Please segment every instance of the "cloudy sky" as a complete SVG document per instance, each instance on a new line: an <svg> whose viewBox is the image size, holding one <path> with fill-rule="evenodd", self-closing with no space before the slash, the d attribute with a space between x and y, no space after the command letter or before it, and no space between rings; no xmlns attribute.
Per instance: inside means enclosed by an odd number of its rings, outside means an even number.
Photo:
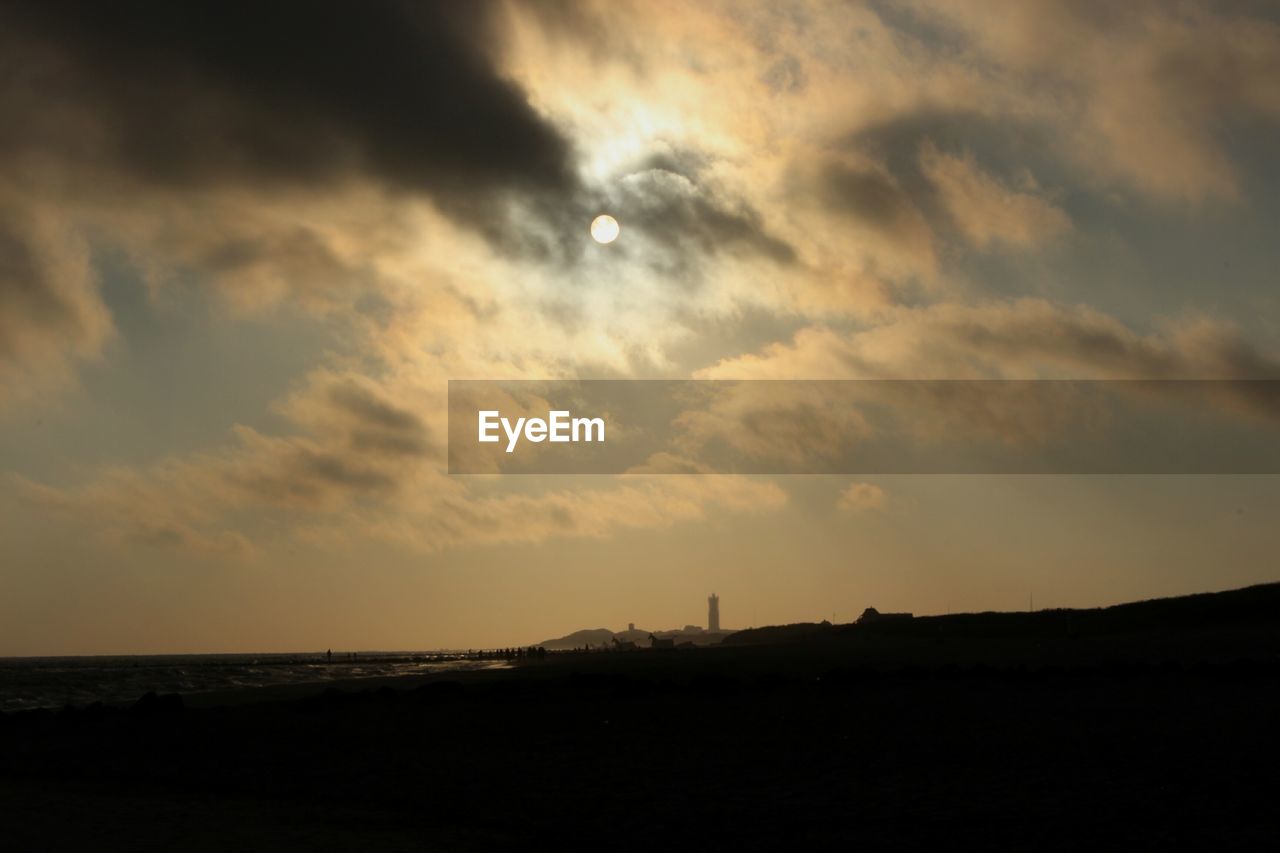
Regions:
<svg viewBox="0 0 1280 853"><path fill-rule="evenodd" d="M719 592L726 626L853 617L866 606L919 612L1097 604L1274 580L1280 486L1274 477L450 477L444 472L448 378L1274 378L1280 374L1280 13L1270 3L878 0L862 3L166 3L0 4L0 654L468 647L528 643L584 627L672 627L704 621L705 595ZM623 235L608 247L592 243L586 226L603 210L619 218Z"/></svg>

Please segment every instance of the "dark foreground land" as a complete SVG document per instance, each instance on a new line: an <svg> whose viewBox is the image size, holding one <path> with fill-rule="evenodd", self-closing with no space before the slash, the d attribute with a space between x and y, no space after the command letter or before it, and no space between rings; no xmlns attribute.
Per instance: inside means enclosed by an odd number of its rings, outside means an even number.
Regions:
<svg viewBox="0 0 1280 853"><path fill-rule="evenodd" d="M794 849L833 844L952 847L968 842L1021 849L1152 848L1199 842L1213 849L1274 843L1279 834L1280 586L1094 611L952 617L881 626L805 626L755 633L716 649L555 656L520 669L295 696L150 697L130 709L89 708L0 717L0 809L6 850L42 850L75 845L101 849L213 850Z"/></svg>

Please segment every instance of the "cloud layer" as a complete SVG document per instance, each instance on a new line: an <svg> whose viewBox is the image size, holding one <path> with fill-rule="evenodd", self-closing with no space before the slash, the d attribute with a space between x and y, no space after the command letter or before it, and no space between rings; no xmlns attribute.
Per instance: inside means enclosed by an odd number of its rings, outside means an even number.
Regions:
<svg viewBox="0 0 1280 853"><path fill-rule="evenodd" d="M1073 259L1114 238L1112 224L1126 216L1154 229L1173 215L1214 217L1249 204L1249 166L1234 143L1273 139L1280 112L1280 30L1264 10L1207 4L1033 2L966 5L914 0L900 3L534 4L153 3L0 5L0 408L56 388L106 347L119 326L101 283L105 254L120 253L155 301L179 283L194 283L216 311L262 319L276 312L340 322L343 334L254 427L238 424L222 444L127 466L110 458L61 488L27 482L23 492L45 506L93 520L121 541L243 555L274 534L389 539L424 551L473 543L595 536L783 505L785 494L769 483L622 482L581 492L548 484L532 492L443 476L444 382L451 377L975 378L980 377L1275 378L1280 363L1242 317L1218 316L1208 281L1201 304L1154 305L1142 320L1075 294ZM586 240L586 222L605 209L622 221L623 239L605 248ZM691 428L714 432L752 415L728 404ZM792 436L736 431L739 442L787 446ZM248 506L280 524L245 519ZM865 489L846 502L874 503Z"/></svg>

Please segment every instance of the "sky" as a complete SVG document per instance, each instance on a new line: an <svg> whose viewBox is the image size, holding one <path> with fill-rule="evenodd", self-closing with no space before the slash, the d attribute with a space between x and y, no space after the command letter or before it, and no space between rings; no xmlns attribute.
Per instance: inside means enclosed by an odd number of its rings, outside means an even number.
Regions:
<svg viewBox="0 0 1280 853"><path fill-rule="evenodd" d="M458 648L527 644L588 627L660 629L705 623L707 594L718 592L725 627L855 618L865 607L918 613L1103 604L1274 581L1280 485L1274 477L449 476L446 469L448 379L1275 378L1280 374L1280 12L1265 2L716 2L122 3L0 3L0 655ZM594 244L587 226L602 211L622 225L616 243Z"/></svg>

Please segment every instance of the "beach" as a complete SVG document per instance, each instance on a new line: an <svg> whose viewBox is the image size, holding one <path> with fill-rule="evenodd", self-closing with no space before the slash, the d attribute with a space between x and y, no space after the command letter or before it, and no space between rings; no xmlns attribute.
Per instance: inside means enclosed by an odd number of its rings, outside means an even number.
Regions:
<svg viewBox="0 0 1280 853"><path fill-rule="evenodd" d="M127 709L105 706L5 715L0 721L2 807L19 850L92 842L97 849L291 850L392 849L792 849L801 845L951 845L962 842L1053 850L1092 845L1146 847L1198 842L1216 846L1264 843L1280 828L1270 801L1280 749L1273 723L1280 701L1280 661L1274 617L1243 621L1233 622L1141 627L1146 610L1124 631L1051 636L980 631L938 642L881 634L698 649L553 655L508 669L263 688L187 697L150 695Z"/></svg>

